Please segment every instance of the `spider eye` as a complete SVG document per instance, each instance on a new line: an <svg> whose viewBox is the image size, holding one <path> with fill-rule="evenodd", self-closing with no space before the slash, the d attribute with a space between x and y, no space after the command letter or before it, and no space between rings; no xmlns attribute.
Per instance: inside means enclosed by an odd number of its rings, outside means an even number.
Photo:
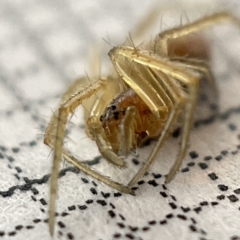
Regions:
<svg viewBox="0 0 240 240"><path fill-rule="evenodd" d="M116 110L117 107L114 105L110 105L112 106L108 106L107 109L108 110Z"/></svg>
<svg viewBox="0 0 240 240"><path fill-rule="evenodd" d="M119 116L119 112L114 112L113 115L115 120L118 120Z"/></svg>

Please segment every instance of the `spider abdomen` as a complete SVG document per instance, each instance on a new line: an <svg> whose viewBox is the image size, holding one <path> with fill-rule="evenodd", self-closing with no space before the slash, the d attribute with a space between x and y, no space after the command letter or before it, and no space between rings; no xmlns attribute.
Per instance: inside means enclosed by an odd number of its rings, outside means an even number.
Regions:
<svg viewBox="0 0 240 240"><path fill-rule="evenodd" d="M207 41L202 35L198 34L193 34L191 35L169 40L168 45L168 53L170 57L183 57L188 58L199 59L210 60L210 52L209 45Z"/></svg>

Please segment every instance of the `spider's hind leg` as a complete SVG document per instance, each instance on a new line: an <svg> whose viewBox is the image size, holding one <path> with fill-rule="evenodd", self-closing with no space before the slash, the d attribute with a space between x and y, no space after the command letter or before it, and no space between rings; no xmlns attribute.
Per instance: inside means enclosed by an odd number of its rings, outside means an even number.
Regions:
<svg viewBox="0 0 240 240"><path fill-rule="evenodd" d="M168 41L171 39L175 39L180 38L187 35L198 32L206 28L222 23L228 22L232 23L238 27L240 30L240 19L239 19L229 12L218 12L220 13L211 14L213 15L203 17L191 23L168 30L165 31L157 35L155 42L154 50L155 52L163 57L167 57L168 55Z"/></svg>
<svg viewBox="0 0 240 240"><path fill-rule="evenodd" d="M179 57L170 57L171 61L182 63L184 64L187 69L192 70L199 72L202 76L204 80L207 80L211 89L211 100L213 100L213 103L217 105L218 105L218 101L219 97L217 85L215 79L208 63L208 61L202 60L200 59Z"/></svg>

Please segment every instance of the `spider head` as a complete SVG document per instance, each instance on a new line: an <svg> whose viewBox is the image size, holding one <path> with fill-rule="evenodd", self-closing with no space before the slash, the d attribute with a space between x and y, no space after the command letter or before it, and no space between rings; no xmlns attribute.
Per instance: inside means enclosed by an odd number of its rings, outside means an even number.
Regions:
<svg viewBox="0 0 240 240"><path fill-rule="evenodd" d="M128 155L130 151L134 150L148 139L149 131L153 126L151 121L154 117L148 107L138 95L130 88L129 88L114 99L107 107L103 113L100 117L100 121L104 130L108 140L112 147L113 151L119 155Z"/></svg>

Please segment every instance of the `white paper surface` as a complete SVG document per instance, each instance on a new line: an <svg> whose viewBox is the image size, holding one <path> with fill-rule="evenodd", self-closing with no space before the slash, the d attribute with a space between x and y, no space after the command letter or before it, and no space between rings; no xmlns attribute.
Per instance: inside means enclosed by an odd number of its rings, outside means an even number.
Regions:
<svg viewBox="0 0 240 240"><path fill-rule="evenodd" d="M218 10L229 8L240 18L240 5L237 1L219 2L216 7L213 0L210 4L205 1L172 1L166 5L164 1L85 1L67 0L55 1L38 0L2 1L0 11L0 169L0 239L51 239L46 222L48 208L49 190L48 175L50 171L52 156L48 147L43 144L43 134L52 112L56 108L62 92L76 77L84 75L89 71L87 63L87 53L91 44L101 43L103 47L103 74L108 69L109 63L107 53L111 46L105 43L102 37L114 45L123 43L130 32L152 6L161 6L162 11L157 24L164 29L179 24L181 16L186 20L186 15L193 19ZM147 175L137 185L136 196L121 194L80 172L78 173L70 166L63 165L59 185L55 239L92 239L96 240L121 239L240 239L240 156L240 98L239 94L240 88L240 31L227 25L210 31L213 54L212 68L217 80L220 95L219 106L220 112L215 116L206 104L208 116L200 116L191 134L190 145L180 171L170 184L163 186L165 177L175 159L179 139L170 137L159 154L156 161L149 170ZM138 166L132 160L136 156L130 156L128 160L128 169L123 171L113 168L102 159L93 168L126 183L148 155L155 143L150 146L139 149ZM95 144L84 135L84 130L74 123L70 140L73 152L82 160L92 160L99 155ZM72 119L82 126L83 120L77 118L81 111ZM144 38L153 38L157 32L152 32Z"/></svg>

